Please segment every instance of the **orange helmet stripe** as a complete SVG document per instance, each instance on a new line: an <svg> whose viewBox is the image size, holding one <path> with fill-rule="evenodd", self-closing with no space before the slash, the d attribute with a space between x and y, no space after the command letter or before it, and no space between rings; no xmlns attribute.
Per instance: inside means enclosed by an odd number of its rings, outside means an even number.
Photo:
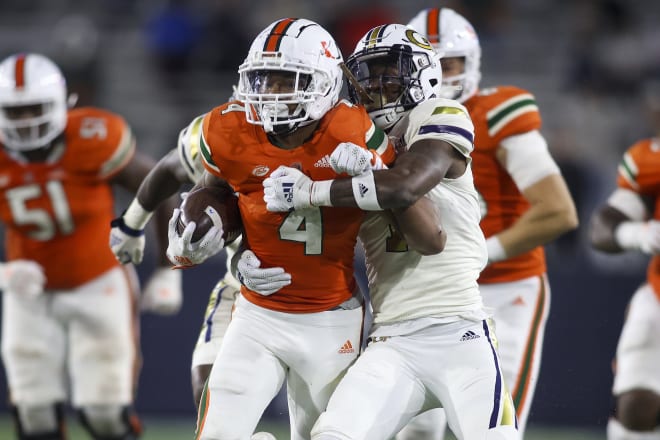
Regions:
<svg viewBox="0 0 660 440"><path fill-rule="evenodd" d="M17 89L25 87L25 55L22 54L17 56L15 67L15 86Z"/></svg>
<svg viewBox="0 0 660 440"><path fill-rule="evenodd" d="M270 34L266 40L263 50L266 52L274 52L279 50L279 46L281 42L282 37L285 35L287 30L297 19L293 18L287 18L281 20L273 26Z"/></svg>
<svg viewBox="0 0 660 440"><path fill-rule="evenodd" d="M439 22L440 10L437 8L431 8L427 10L427 37L430 43L435 44L439 43L440 31L440 26Z"/></svg>

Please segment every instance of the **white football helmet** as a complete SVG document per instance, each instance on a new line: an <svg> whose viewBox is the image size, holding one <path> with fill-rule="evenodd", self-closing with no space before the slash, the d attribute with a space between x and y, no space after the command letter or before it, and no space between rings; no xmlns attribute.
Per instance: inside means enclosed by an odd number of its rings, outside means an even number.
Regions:
<svg viewBox="0 0 660 440"><path fill-rule="evenodd" d="M66 82L59 68L50 59L38 54L14 54L0 63L0 141L6 148L17 151L28 151L45 147L65 130L67 118L67 93Z"/></svg>
<svg viewBox="0 0 660 440"><path fill-rule="evenodd" d="M463 102L472 96L477 92L481 76L480 67L481 49L478 37L472 25L462 16L450 8L431 8L420 11L407 25L427 36L432 45L440 52L444 58L463 57L465 61L465 66L463 74L443 78L442 97L453 99Z"/></svg>
<svg viewBox="0 0 660 440"><path fill-rule="evenodd" d="M421 102L439 96L442 78L440 55L423 35L401 24L389 24L376 27L367 32L359 41L352 55L347 58L346 64L357 84L351 79L348 84L348 90L352 100L365 106L371 118L379 128L389 129L408 111Z"/></svg>
<svg viewBox="0 0 660 440"><path fill-rule="evenodd" d="M341 53L333 37L322 27L316 23L307 19L285 18L272 23L256 37L243 64L239 68L239 83L236 92L236 97L245 103L247 122L263 126L265 131L280 134L291 132L301 125L305 125L320 119L338 102L343 77L340 65L343 61ZM285 86L281 86L280 82L283 77L287 80Z"/></svg>

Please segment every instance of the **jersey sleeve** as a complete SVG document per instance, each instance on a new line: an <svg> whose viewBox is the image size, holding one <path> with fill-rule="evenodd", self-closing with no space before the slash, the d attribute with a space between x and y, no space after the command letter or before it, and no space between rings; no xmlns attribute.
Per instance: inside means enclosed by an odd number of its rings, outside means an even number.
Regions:
<svg viewBox="0 0 660 440"><path fill-rule="evenodd" d="M200 151L202 154L202 163L205 169L214 175L221 176L221 172L218 166L215 162L213 156L208 140L210 135L210 127L212 126L215 112L211 111L204 116L202 123L202 130L200 131L199 142Z"/></svg>
<svg viewBox="0 0 660 440"><path fill-rule="evenodd" d="M412 110L408 116L409 120L405 137L408 147L423 139L438 139L449 143L467 158L474 149L474 126L466 108L456 101L445 99L433 99L420 104Z"/></svg>
<svg viewBox="0 0 660 440"><path fill-rule="evenodd" d="M353 104L345 100L341 100L333 109L328 112L326 124L326 128L319 128L322 130L332 131L334 137L338 142L350 140L355 143L371 150L378 154L386 165L392 165L396 157L396 151L393 143L384 131L376 126L370 118L366 110L363 106Z"/></svg>
<svg viewBox="0 0 660 440"><path fill-rule="evenodd" d="M204 115L200 115L194 119L191 123L180 132L177 147L180 161L188 176L192 182L198 182L204 171L204 167L202 155L200 149L200 145Z"/></svg>
<svg viewBox="0 0 660 440"><path fill-rule="evenodd" d="M534 96L530 93L522 89L510 86L498 88L498 92L493 95L493 102L492 106L486 113L486 120L489 136L499 142L501 140L510 136L521 134L534 130L540 130L542 123L540 113Z"/></svg>
<svg viewBox="0 0 660 440"><path fill-rule="evenodd" d="M366 144L369 150L373 150L380 156L384 164L388 166L394 163L396 156L395 148L389 137L385 133L382 129L378 128L367 116L368 122L368 127L366 134Z"/></svg>
<svg viewBox="0 0 660 440"><path fill-rule="evenodd" d="M617 170L617 185L622 188L630 190L645 195L654 195L660 192L660 146L648 139L636 143L625 152Z"/></svg>
<svg viewBox="0 0 660 440"><path fill-rule="evenodd" d="M134 155L136 150L135 138L130 127L121 116L104 110L93 108L83 108L71 112L67 129L67 140L70 144L71 149L76 152L76 169L87 175L100 180L106 180L110 179L125 167Z"/></svg>

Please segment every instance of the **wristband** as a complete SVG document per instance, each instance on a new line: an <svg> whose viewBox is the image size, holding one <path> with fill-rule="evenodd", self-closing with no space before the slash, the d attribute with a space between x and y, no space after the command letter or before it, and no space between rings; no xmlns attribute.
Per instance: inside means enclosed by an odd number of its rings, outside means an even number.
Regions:
<svg viewBox="0 0 660 440"><path fill-rule="evenodd" d="M121 231L126 234L132 237L140 237L144 235L144 229L134 229L126 225L122 216L114 219L109 223L112 228L117 227Z"/></svg>
<svg viewBox="0 0 660 440"><path fill-rule="evenodd" d="M497 236L491 236L486 240L486 244L488 257L488 261L491 263L505 260L507 257L506 252Z"/></svg>
<svg viewBox="0 0 660 440"><path fill-rule="evenodd" d="M382 211L382 209L378 202L374 177L372 171L359 176L353 177L351 183L352 183L353 195L356 202L359 208L366 211Z"/></svg>
<svg viewBox="0 0 660 440"><path fill-rule="evenodd" d="M149 221L153 214L153 212L150 212L144 209L136 197L135 197L123 215L122 215L125 225L132 229L137 230L143 230Z"/></svg>
<svg viewBox="0 0 660 440"><path fill-rule="evenodd" d="M313 206L332 206L330 192L331 187L333 180L325 180L321 181L316 181L312 183L310 198L310 204Z"/></svg>

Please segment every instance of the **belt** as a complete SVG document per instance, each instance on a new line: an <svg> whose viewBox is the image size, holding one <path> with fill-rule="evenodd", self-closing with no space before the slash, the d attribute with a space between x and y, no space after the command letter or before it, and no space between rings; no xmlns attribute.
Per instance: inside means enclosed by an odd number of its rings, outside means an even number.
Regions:
<svg viewBox="0 0 660 440"><path fill-rule="evenodd" d="M341 310L353 310L358 308L362 306L362 300L355 296L352 296L352 297L345 301L339 305L329 310L332 310L330 311Z"/></svg>

